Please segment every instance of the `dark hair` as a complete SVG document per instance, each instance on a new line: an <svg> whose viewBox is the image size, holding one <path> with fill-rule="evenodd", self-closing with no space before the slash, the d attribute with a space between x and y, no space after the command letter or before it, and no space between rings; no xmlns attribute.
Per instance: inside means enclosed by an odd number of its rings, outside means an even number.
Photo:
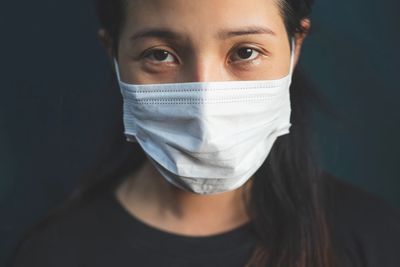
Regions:
<svg viewBox="0 0 400 267"><path fill-rule="evenodd" d="M322 173L313 159L314 150L311 141L312 137L310 129L312 108L319 104L320 99L300 70L296 69L293 75L293 81L290 89L292 109L290 134L281 136L276 140L266 161L253 177L250 193L249 204L247 208L258 243L247 266L296 267L334 267L333 258L334 253L331 240L329 222L326 210L327 201L324 197L325 184ZM85 175L80 188L71 196L70 201L65 204L64 209L91 198L123 180L125 176L139 167L145 160L144 152L137 144L126 142L123 133L122 118L118 118L116 125L110 133L110 144L106 146L103 154L108 156L98 160L99 164L89 173ZM120 30L124 23L127 0L93 0L95 8L101 27L107 31L113 42L114 53L117 53ZM301 20L309 16L313 0L277 0L280 7L288 35L292 37L297 33L304 33L305 29L301 27ZM115 90L115 80L112 86ZM63 209L57 209L58 214Z"/></svg>

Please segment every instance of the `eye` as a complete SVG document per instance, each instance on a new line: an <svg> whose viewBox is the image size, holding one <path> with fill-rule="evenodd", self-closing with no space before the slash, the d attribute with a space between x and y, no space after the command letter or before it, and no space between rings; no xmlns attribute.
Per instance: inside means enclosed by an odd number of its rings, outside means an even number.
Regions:
<svg viewBox="0 0 400 267"><path fill-rule="evenodd" d="M175 62L175 59L173 55L169 52L165 50L159 49L155 49L145 52L144 57L145 58L149 60L154 61L161 63L171 63Z"/></svg>
<svg viewBox="0 0 400 267"><path fill-rule="evenodd" d="M249 61L254 59L258 57L260 53L256 49L249 47L240 47L242 48L237 49L233 55L230 59L232 61Z"/></svg>

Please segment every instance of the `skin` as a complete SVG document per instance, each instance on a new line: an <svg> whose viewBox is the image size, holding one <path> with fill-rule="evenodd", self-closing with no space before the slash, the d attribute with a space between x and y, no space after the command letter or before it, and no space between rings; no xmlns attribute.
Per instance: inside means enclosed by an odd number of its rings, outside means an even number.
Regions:
<svg viewBox="0 0 400 267"><path fill-rule="evenodd" d="M155 83L254 80L276 79L284 77L289 73L290 59L290 46L283 20L277 3L273 0L204 0L200 1L180 0L129 0L126 17L120 36L117 59L122 81L137 84ZM146 162L137 172L127 177L115 191L116 197L128 212L149 225L171 233L193 236L205 236L229 231L249 221L245 208L246 198L241 196L251 187L251 179L243 186L235 190L215 195L199 195L184 191L168 183L150 163ZM99 36L111 60L113 56L111 36L103 29L99 29ZM131 37L150 29L155 29L174 33L173 38L146 34L146 37ZM297 64L305 34L296 34L295 64ZM308 29L310 25L309 20L303 20L302 25Z"/></svg>

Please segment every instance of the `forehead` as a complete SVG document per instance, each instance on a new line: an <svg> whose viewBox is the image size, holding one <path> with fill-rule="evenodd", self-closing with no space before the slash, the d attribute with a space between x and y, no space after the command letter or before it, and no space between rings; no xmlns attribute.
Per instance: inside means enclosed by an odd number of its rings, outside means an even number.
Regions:
<svg viewBox="0 0 400 267"><path fill-rule="evenodd" d="M221 28L231 28L256 25L261 26L266 26L278 33L284 29L279 6L275 0L171 0L128 0L127 3L125 26L129 31L143 27L170 27L184 31L202 34L208 32L217 31Z"/></svg>

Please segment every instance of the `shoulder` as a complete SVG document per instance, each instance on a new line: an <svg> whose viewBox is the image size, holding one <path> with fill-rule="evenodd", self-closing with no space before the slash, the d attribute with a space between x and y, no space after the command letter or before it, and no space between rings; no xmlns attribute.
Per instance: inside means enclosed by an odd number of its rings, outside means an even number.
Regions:
<svg viewBox="0 0 400 267"><path fill-rule="evenodd" d="M375 266L390 267L400 266L400 247L399 243L400 237L400 211L378 196L349 183L327 174L325 177L327 182L327 197L329 205L327 210L331 217L331 222L334 240L344 255L342 257L353 266Z"/></svg>
<svg viewBox="0 0 400 267"><path fill-rule="evenodd" d="M93 242L98 234L99 228L101 228L102 215L99 211L99 200L95 199L86 202L78 202L74 204L66 203L64 207L60 208L27 231L20 241L9 261L9 267L36 266L46 267L49 266L67 267L79 266L78 261L84 256L79 254L84 251L82 248L89 245L89 242Z"/></svg>

